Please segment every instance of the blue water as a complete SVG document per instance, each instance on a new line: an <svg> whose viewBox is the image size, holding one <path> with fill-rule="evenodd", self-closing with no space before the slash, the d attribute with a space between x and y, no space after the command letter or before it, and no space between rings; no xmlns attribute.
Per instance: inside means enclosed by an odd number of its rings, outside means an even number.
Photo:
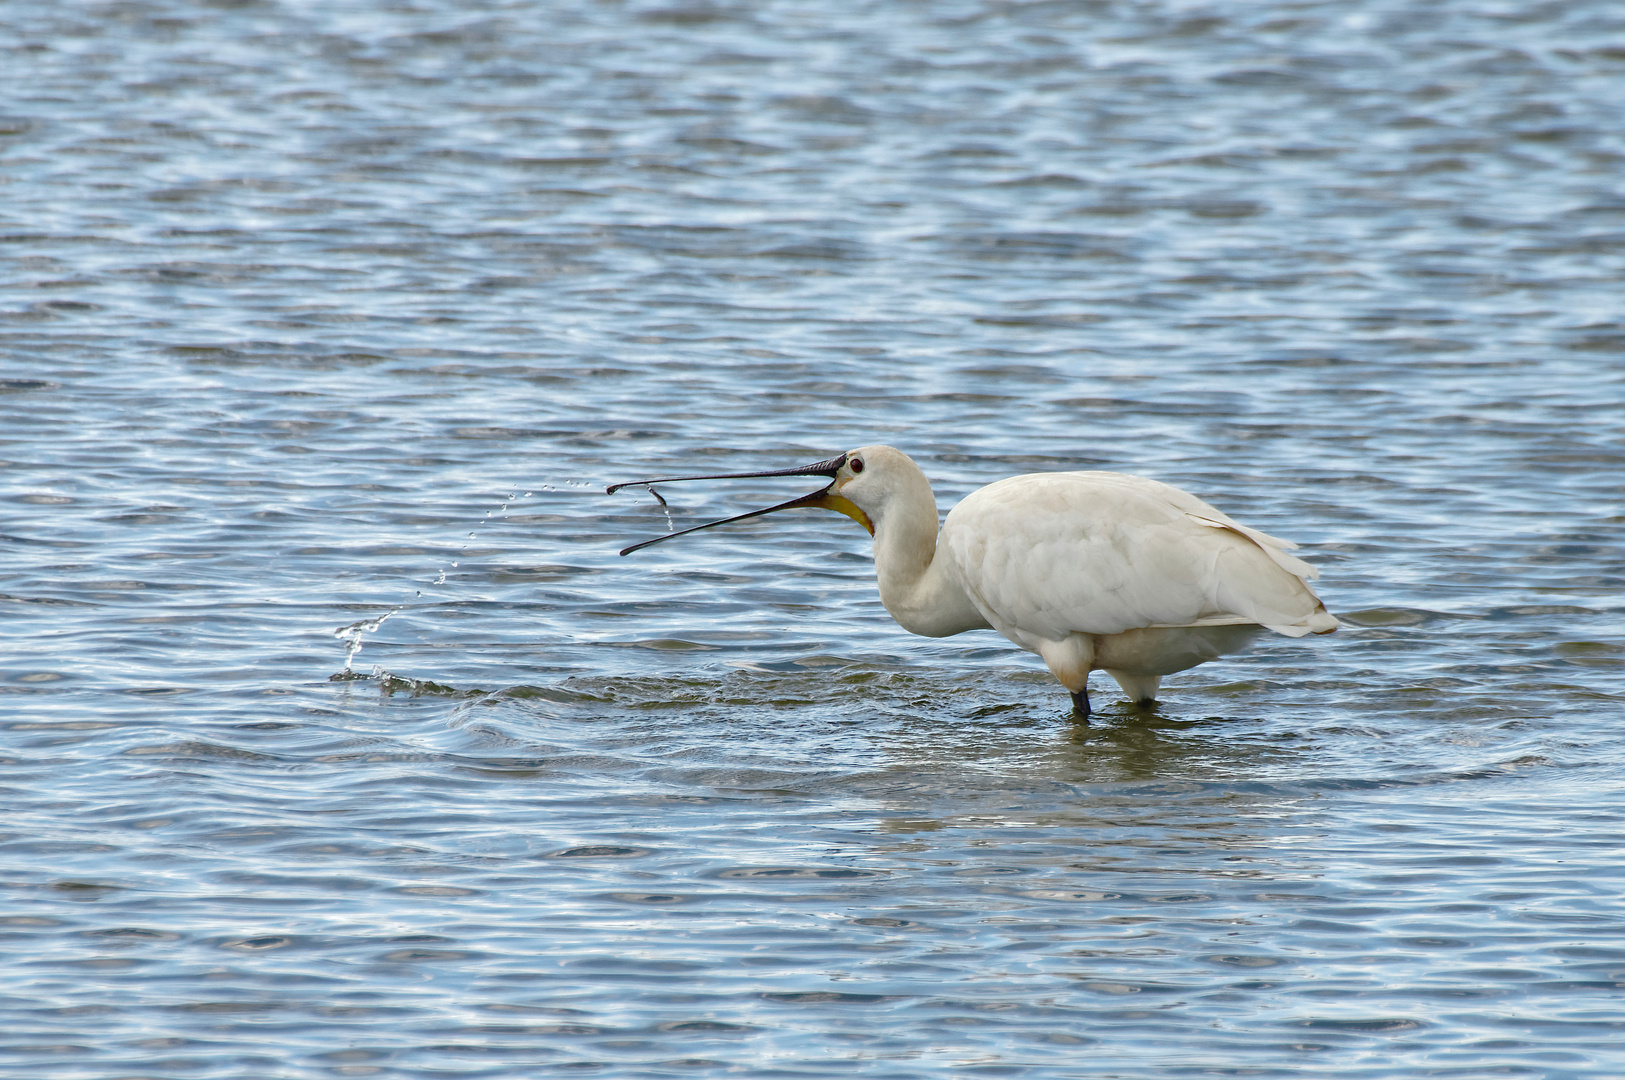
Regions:
<svg viewBox="0 0 1625 1080"><path fill-rule="evenodd" d="M1615 1078L1625 1073L1624 694L1625 135L1625 15L1613 4L1175 3L718 4L0 0L0 1075L31 1079L612 1076ZM1135 710L1101 677L1087 727L1039 661L989 632L915 639L884 613L862 529L811 510L751 521L618 558L625 544L813 489L806 480L757 480L602 494L637 476L786 468L880 441L919 460L945 509L977 486L1020 472L1103 467L1177 483L1250 525L1299 541L1344 629L1326 639L1279 639L1168 679L1156 713Z"/></svg>

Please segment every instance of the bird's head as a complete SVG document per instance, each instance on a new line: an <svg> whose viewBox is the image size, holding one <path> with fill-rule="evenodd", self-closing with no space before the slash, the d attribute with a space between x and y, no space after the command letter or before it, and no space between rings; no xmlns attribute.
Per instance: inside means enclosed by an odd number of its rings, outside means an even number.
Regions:
<svg viewBox="0 0 1625 1080"><path fill-rule="evenodd" d="M796 476L821 476L829 478L829 483L822 489L783 503L671 533L622 549L622 555L675 537L729 523L783 510L811 507L833 510L854 519L873 535L875 524L891 494L899 487L908 470L919 473L917 466L903 453L889 446L873 445L846 452L833 458L800 467L762 472L657 478L619 483L605 489L609 494L625 487L698 480Z"/></svg>

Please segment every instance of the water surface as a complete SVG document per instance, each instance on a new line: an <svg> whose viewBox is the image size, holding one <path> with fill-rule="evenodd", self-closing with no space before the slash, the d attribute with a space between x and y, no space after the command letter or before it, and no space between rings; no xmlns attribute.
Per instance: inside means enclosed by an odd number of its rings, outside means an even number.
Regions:
<svg viewBox="0 0 1625 1080"><path fill-rule="evenodd" d="M1 3L0 294L0 1075L35 1078L427 1076L1616 1077L1625 1069L1621 546L1625 20L1612 4L1173 3L699 4L29 2ZM1086 728L1038 661L988 632L932 641L902 633L879 605L864 533L835 514L778 515L620 558L624 544L811 489L795 480L696 485L604 496L603 485L644 475L789 467L880 440L917 458L946 508L975 487L1018 472L1107 467L1180 484L1249 524L1300 541L1345 629L1326 640L1280 639L1169 679L1155 714L1132 709L1102 677ZM350 658L335 630L384 617Z"/></svg>

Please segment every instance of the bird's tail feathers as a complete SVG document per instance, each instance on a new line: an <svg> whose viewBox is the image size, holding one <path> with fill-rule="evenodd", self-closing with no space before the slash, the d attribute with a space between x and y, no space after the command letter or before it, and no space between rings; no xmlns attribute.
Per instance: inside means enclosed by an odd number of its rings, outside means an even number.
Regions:
<svg viewBox="0 0 1625 1080"><path fill-rule="evenodd" d="M1322 607L1302 621L1293 623L1263 623L1266 629L1290 637L1301 637L1310 634L1325 634L1333 632L1342 625L1339 621Z"/></svg>

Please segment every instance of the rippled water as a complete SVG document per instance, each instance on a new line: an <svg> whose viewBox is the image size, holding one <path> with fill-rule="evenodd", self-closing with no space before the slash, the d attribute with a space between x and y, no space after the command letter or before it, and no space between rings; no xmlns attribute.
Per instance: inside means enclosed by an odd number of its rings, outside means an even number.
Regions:
<svg viewBox="0 0 1625 1080"><path fill-rule="evenodd" d="M1614 3L813 3L0 1L0 336L0 972L0 1075L36 1078L427 1076L1617 1077L1625 1071L1622 431L1625 396L1625 17ZM879 440L915 455L943 503L1014 472L1107 467L1179 483L1250 524L1301 541L1345 630L1325 640L1278 639L1170 679L1155 715L1131 709L1102 677L1088 727L1038 661L990 633L913 639L880 608L863 532L834 514L777 515L619 559L616 549L670 527L652 498L601 486L650 474L788 467ZM668 488L676 526L811 490L800 480ZM381 618L352 659L334 630Z"/></svg>

